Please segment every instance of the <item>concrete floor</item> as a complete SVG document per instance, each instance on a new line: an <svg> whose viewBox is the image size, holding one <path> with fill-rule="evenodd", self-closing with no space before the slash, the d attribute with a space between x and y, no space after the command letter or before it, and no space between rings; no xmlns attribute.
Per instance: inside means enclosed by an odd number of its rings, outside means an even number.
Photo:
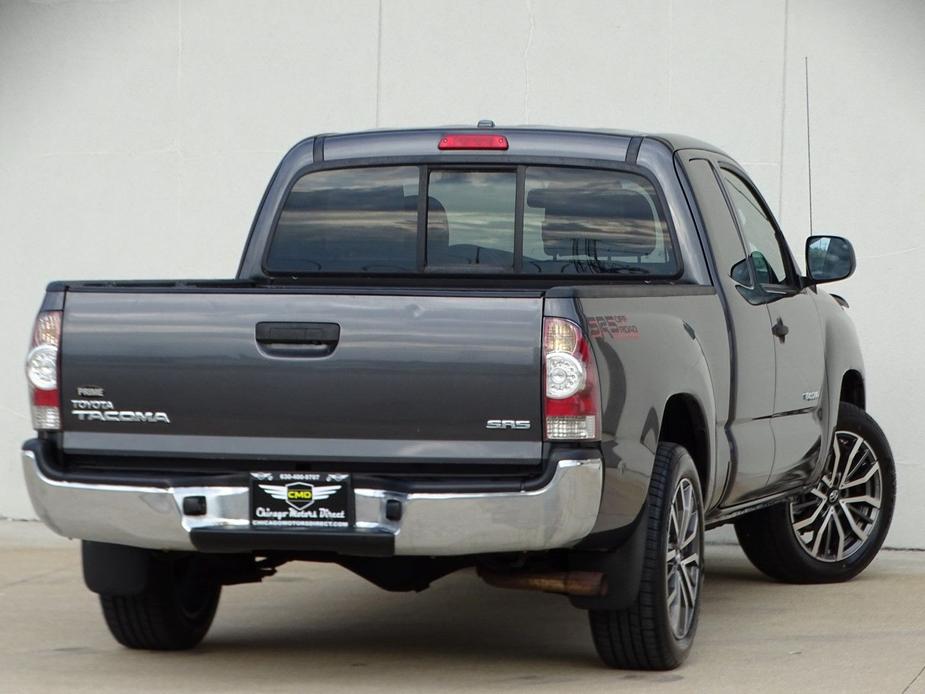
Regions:
<svg viewBox="0 0 925 694"><path fill-rule="evenodd" d="M60 540L36 523L0 522L0 692L130 692L161 691L227 692L238 691L411 692L440 691L663 692L925 692L925 552L884 552L860 578L845 585L785 587L760 578L735 545L710 545L701 623L694 651L682 669L666 673L612 672L598 665L584 615L556 596L491 589L469 572L450 576L420 595L387 594L335 566L292 564L262 585L226 587L213 630L199 649L184 653L137 653L119 647L106 632L96 599L82 584L77 543Z"/></svg>

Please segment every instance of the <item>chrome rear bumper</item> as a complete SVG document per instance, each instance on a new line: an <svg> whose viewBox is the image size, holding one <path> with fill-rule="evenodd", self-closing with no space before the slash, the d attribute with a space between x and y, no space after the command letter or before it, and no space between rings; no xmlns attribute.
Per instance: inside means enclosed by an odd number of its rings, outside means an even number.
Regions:
<svg viewBox="0 0 925 694"><path fill-rule="evenodd" d="M442 556L514 551L534 551L570 546L589 534L597 519L603 483L603 467L600 459L559 461L553 477L545 487L531 491L484 493L405 493L379 489L354 488L357 534L389 535L393 540L392 554ZM195 550L193 530L249 531L249 489L245 486L189 486L161 487L87 483L56 480L44 475L34 452L24 449L22 458L26 482L36 514L55 532L67 537L163 550ZM183 499L189 496L205 496L207 514L194 516L183 514ZM402 503L401 521L386 519L386 502L394 499ZM251 537L272 537L273 530L250 532ZM304 532L306 538L324 536L324 531ZM303 532L287 531L289 539ZM348 543L340 553L351 553Z"/></svg>

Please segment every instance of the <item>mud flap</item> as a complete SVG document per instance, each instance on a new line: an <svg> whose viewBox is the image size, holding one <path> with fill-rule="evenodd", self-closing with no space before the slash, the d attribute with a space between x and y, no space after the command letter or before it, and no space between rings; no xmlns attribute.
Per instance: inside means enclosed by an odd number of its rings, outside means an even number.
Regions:
<svg viewBox="0 0 925 694"><path fill-rule="evenodd" d="M82 541L82 557L84 580L88 589L94 593L116 596L136 595L142 593L147 585L151 559L151 552L144 549L121 545L88 541Z"/></svg>
<svg viewBox="0 0 925 694"><path fill-rule="evenodd" d="M598 551L586 550L575 550L568 554L568 565L570 570L599 571L605 573L607 590L605 595L600 597L569 597L571 604L576 607L589 610L621 610L630 606L635 600L639 591L646 544L647 526L646 522L648 502L646 503L632 524L630 533L619 546L611 549Z"/></svg>

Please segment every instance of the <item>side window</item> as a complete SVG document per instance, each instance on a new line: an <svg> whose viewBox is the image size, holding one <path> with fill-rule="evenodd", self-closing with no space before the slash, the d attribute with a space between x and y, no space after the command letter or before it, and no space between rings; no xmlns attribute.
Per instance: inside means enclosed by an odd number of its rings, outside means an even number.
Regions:
<svg viewBox="0 0 925 694"><path fill-rule="evenodd" d="M747 288L753 287L747 258L739 232L733 222L723 190L712 165L708 160L701 158L691 158L685 166L705 223L710 232L709 239L721 276L730 277L738 284Z"/></svg>
<svg viewBox="0 0 925 694"><path fill-rule="evenodd" d="M790 285L794 284L785 254L773 224L761 202L742 178L736 174L725 169L721 169L721 174L726 186L736 219L743 235L759 284L764 285Z"/></svg>

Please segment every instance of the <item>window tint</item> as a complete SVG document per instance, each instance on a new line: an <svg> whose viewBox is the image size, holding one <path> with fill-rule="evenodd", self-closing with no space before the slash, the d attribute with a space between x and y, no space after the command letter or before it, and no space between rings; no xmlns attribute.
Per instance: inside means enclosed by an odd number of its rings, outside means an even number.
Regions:
<svg viewBox="0 0 925 694"><path fill-rule="evenodd" d="M655 191L645 178L624 172L554 167L529 167L526 171L524 220L523 271L527 273L570 274L613 272L671 275L678 270L667 225L660 213Z"/></svg>
<svg viewBox="0 0 925 694"><path fill-rule="evenodd" d="M284 205L266 261L268 271L280 273L329 272L412 272L416 271L417 204L420 172L417 167L371 167L323 171L307 174L297 181Z"/></svg>
<svg viewBox="0 0 925 694"><path fill-rule="evenodd" d="M790 283L787 263L773 224L761 203L741 177L723 168L721 172L727 188L736 218L745 240L748 252L753 264L759 284L766 285L781 285Z"/></svg>
<svg viewBox="0 0 925 694"><path fill-rule="evenodd" d="M429 174L427 232L427 265L429 269L461 265L482 266L487 269L508 270L513 269L516 183L516 173L512 171L436 171Z"/></svg>
<svg viewBox="0 0 925 694"><path fill-rule="evenodd" d="M575 168L533 166L516 169L469 170L419 166L396 166L325 170L309 173L299 179L285 201L265 259L266 271L276 274L353 273L415 274L423 266L428 272L513 272L522 255L522 273L560 275L598 273L674 276L680 268L654 187L642 176L624 172ZM419 254L418 207L426 208L425 237ZM418 191L422 168L427 170L427 191ZM520 221L523 225L523 248L514 241ZM518 219L518 192L523 195L523 219Z"/></svg>

